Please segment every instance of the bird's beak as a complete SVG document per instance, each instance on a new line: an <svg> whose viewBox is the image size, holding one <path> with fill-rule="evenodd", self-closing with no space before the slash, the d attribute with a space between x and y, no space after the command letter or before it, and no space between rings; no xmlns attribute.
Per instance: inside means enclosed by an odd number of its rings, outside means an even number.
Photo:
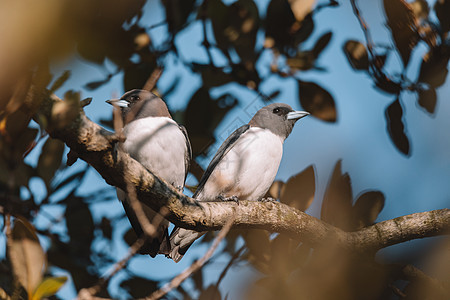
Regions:
<svg viewBox="0 0 450 300"><path fill-rule="evenodd" d="M121 107L128 107L129 103L128 101L121 99L109 99L111 100L107 100L106 103L107 103L114 106L115 105Z"/></svg>
<svg viewBox="0 0 450 300"><path fill-rule="evenodd" d="M290 120L298 120L304 117L309 115L310 113L303 111L292 111L287 114L287 119Z"/></svg>

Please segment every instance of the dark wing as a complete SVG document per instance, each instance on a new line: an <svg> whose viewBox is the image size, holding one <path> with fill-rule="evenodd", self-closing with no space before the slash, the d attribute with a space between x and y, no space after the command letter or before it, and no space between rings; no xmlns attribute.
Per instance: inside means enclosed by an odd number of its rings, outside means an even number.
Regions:
<svg viewBox="0 0 450 300"><path fill-rule="evenodd" d="M185 137L186 141L187 152L185 155L185 168L186 166L185 173L185 182L189 170L190 164L190 162L192 158L192 149L191 145L186 128L184 126L180 125L179 126L180 130L181 130Z"/></svg>
<svg viewBox="0 0 450 300"><path fill-rule="evenodd" d="M221 160L230 150L234 145L241 135L245 133L251 126L247 124L242 126L236 130L224 141L211 161L205 172L202 177L193 198L196 198L197 196L202 190L209 177L217 165Z"/></svg>

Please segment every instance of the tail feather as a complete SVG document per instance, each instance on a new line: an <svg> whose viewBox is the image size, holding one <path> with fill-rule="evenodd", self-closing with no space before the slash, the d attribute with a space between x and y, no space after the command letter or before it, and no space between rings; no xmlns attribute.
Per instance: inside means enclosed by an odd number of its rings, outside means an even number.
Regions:
<svg viewBox="0 0 450 300"><path fill-rule="evenodd" d="M194 241L201 237L205 232L199 232L191 230L183 229L184 228L175 227L170 235L170 250L166 257L170 258L176 263L180 261Z"/></svg>

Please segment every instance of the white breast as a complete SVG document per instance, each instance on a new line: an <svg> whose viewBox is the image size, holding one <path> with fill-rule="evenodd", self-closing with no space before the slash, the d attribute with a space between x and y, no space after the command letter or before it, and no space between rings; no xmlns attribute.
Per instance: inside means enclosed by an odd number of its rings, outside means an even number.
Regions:
<svg viewBox="0 0 450 300"><path fill-rule="evenodd" d="M266 192L272 183L277 173L282 156L284 139L274 134L270 130L252 127L240 137L236 143L232 148L222 159L218 164L208 180L198 198L202 200L208 200L215 199L220 194L227 196L236 196L240 199L251 200L259 200Z"/></svg>
<svg viewBox="0 0 450 300"><path fill-rule="evenodd" d="M165 180L176 187L184 185L184 181L186 168L185 163L185 155L187 151L185 136L179 128L177 123L171 119L166 117L149 117L136 120L128 124L124 128L124 134L126 139L122 146L124 150L145 167L159 177Z"/></svg>

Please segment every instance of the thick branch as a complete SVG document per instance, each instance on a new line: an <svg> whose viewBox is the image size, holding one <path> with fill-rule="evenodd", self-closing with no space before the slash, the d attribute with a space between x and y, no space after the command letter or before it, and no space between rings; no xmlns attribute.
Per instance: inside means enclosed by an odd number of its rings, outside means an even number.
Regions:
<svg viewBox="0 0 450 300"><path fill-rule="evenodd" d="M158 212L162 207L166 207L168 211L166 218L178 226L199 231L217 230L223 227L231 216L235 216L233 227L246 228L259 228L274 232L285 233L294 238L313 245L323 243L331 238L346 248L353 249L360 251L375 250L409 240L448 233L450 221L450 210L446 209L414 214L382 222L356 232L348 233L293 208L278 202L262 202L241 200L238 204L231 202L199 202L180 193L175 189L146 170L142 165L120 150L116 151L114 145L116 141L115 136L89 120L81 110L78 116L68 125L64 127L59 127L52 126L52 105L62 100L54 98L44 99L41 112L49 122L49 133L52 137L62 140L82 159L95 168L108 183L126 191L126 183L130 182L135 186L138 199Z"/></svg>

